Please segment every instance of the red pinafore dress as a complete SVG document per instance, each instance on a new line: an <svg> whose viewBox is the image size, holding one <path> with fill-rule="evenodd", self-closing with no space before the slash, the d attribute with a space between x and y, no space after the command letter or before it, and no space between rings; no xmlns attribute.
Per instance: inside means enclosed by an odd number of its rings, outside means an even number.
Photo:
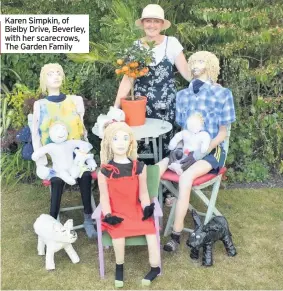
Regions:
<svg viewBox="0 0 283 291"><path fill-rule="evenodd" d="M107 231L112 239L120 238L151 234L155 234L155 230L154 221L152 217L142 222L143 212L141 204L139 201L139 175L136 174L137 161L133 161L132 175L118 178L113 178L113 173L119 174L120 172L118 168L110 164L100 166L111 172L110 176L107 180L108 189L111 211L111 215L120 217L125 219L119 224L111 225L102 221L102 231Z"/></svg>

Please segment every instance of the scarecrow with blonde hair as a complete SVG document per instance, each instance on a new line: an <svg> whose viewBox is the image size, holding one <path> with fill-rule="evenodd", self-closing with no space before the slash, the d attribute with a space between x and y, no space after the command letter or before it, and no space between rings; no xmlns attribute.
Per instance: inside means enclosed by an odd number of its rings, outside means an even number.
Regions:
<svg viewBox="0 0 283 291"><path fill-rule="evenodd" d="M160 272L160 262L156 232L152 216L154 212L154 203L150 203L147 186L146 165L142 162L137 161L137 143L135 139L131 128L124 122L115 122L115 121L106 126L101 144L101 170L98 175L98 182L100 193L100 200L102 208L102 229L108 232L112 239L116 260L116 264L115 287L123 287L123 271L125 247L125 237L145 235L148 244L149 258L151 269L142 281L142 285L149 285L157 276Z"/></svg>
<svg viewBox="0 0 283 291"><path fill-rule="evenodd" d="M221 86L216 83L220 71L219 60L213 53L206 51L200 51L191 55L188 61L189 76L192 80L188 88L183 89L177 93L176 102L176 122L184 129L188 129L188 125L187 120L196 115L200 116L203 121L203 131L207 132L211 140L208 146L204 147L201 158L193 162L190 155L185 158L181 161L182 165L181 169L183 170L179 180L179 193L176 208L172 234L170 239L164 246L164 250L170 252L176 251L180 243L180 238L184 225L184 220L189 206L190 194L194 180L199 177L208 173L218 174L219 170L224 166L226 155L224 148L224 141L227 135L228 127L236 120L235 111L232 93L229 89Z"/></svg>
<svg viewBox="0 0 283 291"><path fill-rule="evenodd" d="M47 95L44 99L37 100L34 104L34 106L31 135L33 147L35 151L52 142L49 132L50 127L59 122L64 124L68 133L67 140L83 140L87 141L87 132L84 126L83 119L85 110L82 97L74 95L66 95L60 92L60 89L65 77L63 69L59 64L50 63L43 66L40 75L40 88L43 93ZM91 172L95 169L96 165L94 160L86 162L90 171L85 171L79 179L78 177L78 183L80 188L84 209L84 226L88 237L95 238L96 234L91 217L93 210L91 206ZM61 178L56 176L50 177L51 185L51 198L50 215L56 219L59 212L62 194L65 183ZM46 167L47 163L47 159L44 155L36 161L38 176L44 179L41 175Z"/></svg>

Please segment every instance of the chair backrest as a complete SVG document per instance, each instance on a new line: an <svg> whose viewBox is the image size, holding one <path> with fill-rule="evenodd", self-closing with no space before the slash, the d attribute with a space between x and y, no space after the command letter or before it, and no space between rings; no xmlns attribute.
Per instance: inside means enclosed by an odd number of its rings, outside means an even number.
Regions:
<svg viewBox="0 0 283 291"><path fill-rule="evenodd" d="M231 126L230 124L227 128L227 135L224 141L224 142L223 146L226 153L226 156L224 164L225 166L227 158L229 147L229 142L231 131Z"/></svg>
<svg viewBox="0 0 283 291"><path fill-rule="evenodd" d="M153 198L158 196L159 183L160 177L160 170L159 166L155 165L148 165L147 168L147 185L150 198ZM141 236L127 237L126 240L126 246L133 245L147 245L147 241L145 236L143 235ZM110 236L107 232L103 232L102 240L103 246L112 246L112 240ZM101 208L101 205L97 206Z"/></svg>
<svg viewBox="0 0 283 291"><path fill-rule="evenodd" d="M33 119L33 114L28 114L28 124L31 131L32 131L32 127L33 121L32 123Z"/></svg>
<svg viewBox="0 0 283 291"><path fill-rule="evenodd" d="M229 142L231 131L231 126L230 124L227 128L227 135L224 141L224 149L226 153L226 155L228 154L229 146Z"/></svg>
<svg viewBox="0 0 283 291"><path fill-rule="evenodd" d="M147 182L148 192L151 199L156 197L158 196L158 192L160 179L160 169L158 165L148 165L147 168Z"/></svg>

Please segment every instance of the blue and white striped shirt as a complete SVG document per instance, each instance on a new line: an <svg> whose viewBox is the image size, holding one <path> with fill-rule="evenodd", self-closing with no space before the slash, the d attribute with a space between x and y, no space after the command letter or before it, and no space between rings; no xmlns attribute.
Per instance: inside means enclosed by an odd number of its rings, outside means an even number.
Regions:
<svg viewBox="0 0 283 291"><path fill-rule="evenodd" d="M216 137L219 131L219 126L227 126L236 120L235 111L232 93L229 89L216 85L206 82L201 86L199 91L196 95L193 90L193 84L194 80L190 83L189 87L178 92L176 96L176 121L182 128L186 128L186 121L189 116L199 112L203 116L205 124L204 130L208 132L212 139Z"/></svg>

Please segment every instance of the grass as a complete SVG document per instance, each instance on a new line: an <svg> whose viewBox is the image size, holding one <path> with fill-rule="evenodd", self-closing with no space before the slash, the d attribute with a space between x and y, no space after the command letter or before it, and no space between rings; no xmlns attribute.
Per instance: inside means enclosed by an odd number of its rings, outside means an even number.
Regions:
<svg viewBox="0 0 283 291"><path fill-rule="evenodd" d="M188 235L183 236L181 247L176 254L162 253L163 273L148 289L179 289L265 289L274 290L283 289L283 214L282 207L283 189L234 189L220 191L217 204L218 208L227 217L233 236L233 240L238 252L237 257L231 258L226 256L223 245L219 242L215 244L214 255L214 266L210 268L203 268L189 259L189 253L185 243ZM56 271L47 272L44 267L44 257L38 256L36 248L37 238L33 229L33 224L36 218L42 213L48 213L49 203L49 194L46 188L24 184L20 184L15 188L2 188L2 285L2 290L92 290L108 290L114 288L114 274L115 256L112 248L105 250L106 277L102 281L99 276L97 244L87 238L83 230L78 231L78 240L73 244L81 260L79 264L72 264L63 250L55 254ZM147 248L141 247L127 247L125 262L125 282L124 289L142 289L141 280L149 269ZM62 205L75 200L80 201L80 194L72 192L65 192L63 198ZM82 213L75 214L75 222L82 219ZM191 219L188 214L187 224L192 224ZM162 238L163 243L168 239Z"/></svg>

